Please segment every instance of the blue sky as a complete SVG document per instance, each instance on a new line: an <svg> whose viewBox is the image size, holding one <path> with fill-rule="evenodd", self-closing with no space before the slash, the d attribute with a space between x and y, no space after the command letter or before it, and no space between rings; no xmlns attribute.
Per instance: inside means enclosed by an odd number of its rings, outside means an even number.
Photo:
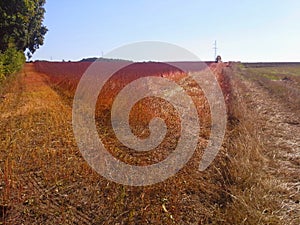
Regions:
<svg viewBox="0 0 300 225"><path fill-rule="evenodd" d="M296 0L279 1L275 0L250 1L218 0L212 1L190 0L166 0L162 1L152 0L131 0L125 1L109 0L89 0L85 1L59 0L48 0L45 6L46 11L44 24L49 28L44 44L34 55L33 59L54 60L77 60L88 57L97 57L125 44L142 41L161 41L178 45L194 53L202 60L213 60L214 54L213 45L215 39L218 43L218 52L225 61L246 61L250 62L261 61L300 61L300 1Z"/></svg>

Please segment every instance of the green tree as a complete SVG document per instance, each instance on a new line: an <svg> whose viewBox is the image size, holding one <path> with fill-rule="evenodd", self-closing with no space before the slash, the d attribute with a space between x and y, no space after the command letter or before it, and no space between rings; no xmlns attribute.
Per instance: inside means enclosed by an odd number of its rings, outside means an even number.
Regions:
<svg viewBox="0 0 300 225"><path fill-rule="evenodd" d="M0 0L0 50L2 53L7 50L10 44L13 44L17 50L24 52L27 48L31 55L44 43L44 37L47 32L47 28L43 24L45 10L44 7L46 0Z"/></svg>

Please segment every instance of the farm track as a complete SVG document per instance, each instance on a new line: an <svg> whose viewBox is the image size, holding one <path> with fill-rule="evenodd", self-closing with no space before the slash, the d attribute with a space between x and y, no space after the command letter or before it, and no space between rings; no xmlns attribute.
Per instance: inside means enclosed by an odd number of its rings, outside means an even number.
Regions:
<svg viewBox="0 0 300 225"><path fill-rule="evenodd" d="M38 157L32 158L33 155L46 154L43 150L54 151L53 147L57 141L51 139L51 134L53 130L58 132L64 121L70 121L67 115L71 115L71 109L63 103L57 93L52 90L48 84L48 79L46 75L35 72L34 64L26 64L24 70L19 74L10 91L3 97L3 101L0 104L0 121L2 132L1 149L6 151L1 151L1 167L2 177L5 182L1 182L0 186L1 202L1 207L5 207L9 204L10 210L4 214L0 216L0 222L7 224L30 224L34 222L43 223L59 224L62 220L60 216L63 213L67 214L64 220L74 224L90 224L91 220L88 216L81 212L71 205L66 205L67 196L62 192L68 192L67 187L63 191L58 191L58 185L54 184L51 188L41 175L46 173L45 168L40 168L36 165L45 163L45 167L47 162L38 162ZM18 164L24 164L24 171L17 171ZM49 112L53 112L53 117L59 121L48 118ZM35 144L39 142L44 143L41 150ZM67 209L68 213L63 211Z"/></svg>
<svg viewBox="0 0 300 225"><path fill-rule="evenodd" d="M240 84L233 84L239 98L245 98L250 113L254 111L255 118L253 118L256 122L260 137L262 138L265 151L264 153L267 157L268 161L263 168L267 174L271 174L277 182L277 185L283 190L281 206L277 213L278 213L283 224L295 225L300 224L300 206L299 202L300 196L300 111L300 106L292 101L299 101L300 92L299 83L295 82L280 80L270 82L276 83L276 89L279 86L290 92L296 93L295 96L299 99L293 99L289 102L289 97L282 98L278 97L276 92L272 91L270 84L257 80L245 79L245 77L255 76L246 70L240 74L244 77L239 79Z"/></svg>

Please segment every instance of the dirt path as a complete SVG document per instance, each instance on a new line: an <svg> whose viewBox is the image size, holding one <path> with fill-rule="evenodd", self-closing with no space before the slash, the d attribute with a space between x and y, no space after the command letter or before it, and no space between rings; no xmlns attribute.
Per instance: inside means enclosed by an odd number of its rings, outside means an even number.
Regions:
<svg viewBox="0 0 300 225"><path fill-rule="evenodd" d="M60 181L63 175L67 175L62 167L64 164L69 170L68 161L74 156L73 151L74 142L72 138L71 115L71 108L64 103L56 92L52 90L48 83L48 76L35 72L34 64L26 64L22 73L18 75L17 79L11 86L0 103L1 150L0 157L1 175L0 192L0 208L1 210L0 221L10 224L33 223L33 222L41 224L45 221L50 221L53 223L60 223L61 219L57 215L65 216L65 221L69 220L82 224L89 224L90 221L88 217L71 205L67 207L64 203L66 196L62 198L59 188L62 185ZM68 185L64 191L68 191Z"/></svg>
<svg viewBox="0 0 300 225"><path fill-rule="evenodd" d="M258 116L252 119L257 121L257 128L260 132L265 148L265 153L268 157L269 161L265 167L266 173L273 175L278 182L278 186L282 188L283 192L281 193L282 197L281 207L278 212L281 216L282 224L291 224L295 225L300 224L300 206L299 202L300 198L300 123L300 109L298 106L298 111L294 109L296 105L292 105L279 98L270 92L268 88L264 87L258 82L245 79L241 79L245 89L241 91L240 95L246 95L247 103L249 109L254 111ZM234 88L241 89L240 84ZM280 83L285 81L276 81Z"/></svg>
<svg viewBox="0 0 300 225"><path fill-rule="evenodd" d="M12 91L8 93L4 96L4 100L1 105L1 119L9 119L16 116L20 116L43 110L56 109L58 108L66 110L64 105L60 101L60 97L53 91L51 89L47 83L49 78L46 75L35 72L34 65L32 64L26 64L21 75L17 79L17 84ZM13 106L14 110L8 110ZM14 104L10 103L14 102Z"/></svg>

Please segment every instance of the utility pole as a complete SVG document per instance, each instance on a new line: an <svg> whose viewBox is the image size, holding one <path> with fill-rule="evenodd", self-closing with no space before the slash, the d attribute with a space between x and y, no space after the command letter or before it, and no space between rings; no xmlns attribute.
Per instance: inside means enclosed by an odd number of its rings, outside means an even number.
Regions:
<svg viewBox="0 0 300 225"><path fill-rule="evenodd" d="M214 59L216 59L217 55L217 48L218 50L217 46L217 42L215 39L213 50L214 48Z"/></svg>

